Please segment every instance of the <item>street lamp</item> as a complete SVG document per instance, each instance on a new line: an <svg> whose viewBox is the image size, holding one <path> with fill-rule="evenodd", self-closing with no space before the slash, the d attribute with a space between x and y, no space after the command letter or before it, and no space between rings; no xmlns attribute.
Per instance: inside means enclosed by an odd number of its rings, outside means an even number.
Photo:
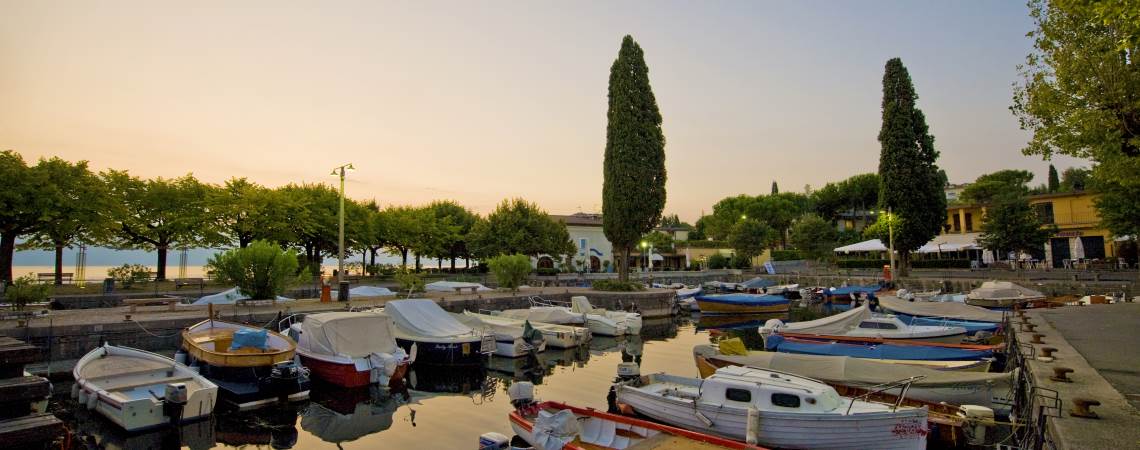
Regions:
<svg viewBox="0 0 1140 450"><path fill-rule="evenodd" d="M887 211L880 211L880 213L885 215L888 224L889 240L890 267L892 279L897 277L894 248L893 243L893 215L891 211L891 207L888 207Z"/></svg>
<svg viewBox="0 0 1140 450"><path fill-rule="evenodd" d="M354 170L353 164L350 163L334 168L331 174L334 176L339 176L340 183L339 196L339 228L338 251L338 270L337 275L338 287L342 292L344 287L340 284L343 283L344 267L344 258L345 254L344 247L344 231L345 227L344 222L344 195L345 175L346 171Z"/></svg>
<svg viewBox="0 0 1140 450"><path fill-rule="evenodd" d="M648 245L649 245L647 241L641 241L640 244L641 250L642 248L642 252L646 257L646 265L643 266L643 268L647 268L650 263L649 257L647 253Z"/></svg>

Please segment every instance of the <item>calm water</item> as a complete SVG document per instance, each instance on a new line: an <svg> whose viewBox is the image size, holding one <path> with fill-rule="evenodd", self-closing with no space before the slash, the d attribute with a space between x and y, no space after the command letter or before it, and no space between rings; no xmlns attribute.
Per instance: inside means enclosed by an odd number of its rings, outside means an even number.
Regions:
<svg viewBox="0 0 1140 450"><path fill-rule="evenodd" d="M695 317L645 320L642 336L621 339L596 337L589 347L565 350L551 349L533 360L494 358L483 368L467 370L415 367L408 375L409 398L405 401L400 394L390 397L384 389L351 390L315 384L310 401L289 407L274 407L246 413L218 413L212 420L170 429L131 436L116 429L107 420L75 405L68 397L70 386L57 383L53 408L78 435L72 448L170 448L179 446L197 449L230 447L318 449L337 448L475 448L479 434L490 431L513 435L506 415L512 410L506 390L513 381L533 381L538 399L565 401L580 406L606 409L605 396L616 373L617 364L623 361L640 361L642 373L665 372L686 376L698 376L691 353L694 345L710 343L710 327L740 327L726 332L744 336L750 347L760 345L756 327L764 318L699 319Z"/></svg>

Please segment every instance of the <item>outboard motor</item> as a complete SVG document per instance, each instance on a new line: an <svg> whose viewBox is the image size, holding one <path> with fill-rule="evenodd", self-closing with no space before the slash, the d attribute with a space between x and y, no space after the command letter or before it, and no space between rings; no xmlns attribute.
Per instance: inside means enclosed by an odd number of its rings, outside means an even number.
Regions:
<svg viewBox="0 0 1140 450"><path fill-rule="evenodd" d="M760 327L758 331L760 335L765 337L774 333L780 329L784 327L784 323L779 319L768 319L764 325Z"/></svg>
<svg viewBox="0 0 1140 450"><path fill-rule="evenodd" d="M531 382L517 382L511 385L508 389L508 397L509 395L511 405L517 409L528 407L535 403L534 396L534 386Z"/></svg>
<svg viewBox="0 0 1140 450"><path fill-rule="evenodd" d="M163 413L168 419L171 425L176 425L181 422L184 410L188 400L188 390L185 383L170 383L165 385L163 401Z"/></svg>
<svg viewBox="0 0 1140 450"><path fill-rule="evenodd" d="M623 362L618 364L617 369L617 376L614 383L620 383L633 381L640 378L640 369L638 364L634 362Z"/></svg>
<svg viewBox="0 0 1140 450"><path fill-rule="evenodd" d="M284 402L288 402L288 396L295 392L292 388L297 386L302 382L301 378L305 376L303 368L294 361L284 361L273 366L269 376L266 380L267 386L262 387L272 393L276 393L280 401Z"/></svg>

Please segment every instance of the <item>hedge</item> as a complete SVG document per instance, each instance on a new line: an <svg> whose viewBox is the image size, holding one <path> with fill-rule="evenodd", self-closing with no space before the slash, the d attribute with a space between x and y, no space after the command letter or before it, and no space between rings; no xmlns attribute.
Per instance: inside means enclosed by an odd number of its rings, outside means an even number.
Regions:
<svg viewBox="0 0 1140 450"><path fill-rule="evenodd" d="M678 248L709 248L716 249L727 248L729 247L725 241L707 240L691 240L687 241L676 241L674 245Z"/></svg>
<svg viewBox="0 0 1140 450"><path fill-rule="evenodd" d="M637 291L641 291L645 290L645 286L643 284L636 282L623 282L616 280L597 280L592 283L592 287L594 290L605 291L620 291L624 292Z"/></svg>
<svg viewBox="0 0 1140 450"><path fill-rule="evenodd" d="M971 267L969 259L934 259L932 260L917 260L911 261L911 268L918 268L943 269L946 268L962 268L967 269Z"/></svg>
<svg viewBox="0 0 1140 450"><path fill-rule="evenodd" d="M776 261L781 261L800 260L805 259L799 251L794 249L790 250L780 250L773 249L771 252L771 260Z"/></svg>

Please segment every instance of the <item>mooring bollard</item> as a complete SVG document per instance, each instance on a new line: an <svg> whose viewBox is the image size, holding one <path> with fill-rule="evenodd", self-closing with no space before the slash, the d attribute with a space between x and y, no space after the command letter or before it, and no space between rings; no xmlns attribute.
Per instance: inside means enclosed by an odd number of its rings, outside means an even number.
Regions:
<svg viewBox="0 0 1140 450"><path fill-rule="evenodd" d="M1074 381L1066 375L1073 372L1075 371L1073 369L1066 367L1053 367L1054 375L1050 377L1050 381L1051 380L1059 382L1064 382L1068 383Z"/></svg>
<svg viewBox="0 0 1140 450"><path fill-rule="evenodd" d="M1044 344L1044 342L1040 339L1046 335L1038 333L1033 333L1035 334L1032 334L1032 338L1031 343L1038 344Z"/></svg>
<svg viewBox="0 0 1140 450"><path fill-rule="evenodd" d="M1093 399L1081 398L1072 398L1074 406L1070 411L1070 415L1074 417L1089 418L1095 419L1099 418L1095 412L1091 411L1091 407L1102 405L1099 401Z"/></svg>
<svg viewBox="0 0 1140 450"><path fill-rule="evenodd" d="M1052 347L1043 347L1040 349L1042 353L1043 358L1044 357L1053 358L1053 353L1057 351L1057 349Z"/></svg>
<svg viewBox="0 0 1140 450"><path fill-rule="evenodd" d="M1023 323L1022 326L1023 331L1034 332L1037 325L1029 323Z"/></svg>

